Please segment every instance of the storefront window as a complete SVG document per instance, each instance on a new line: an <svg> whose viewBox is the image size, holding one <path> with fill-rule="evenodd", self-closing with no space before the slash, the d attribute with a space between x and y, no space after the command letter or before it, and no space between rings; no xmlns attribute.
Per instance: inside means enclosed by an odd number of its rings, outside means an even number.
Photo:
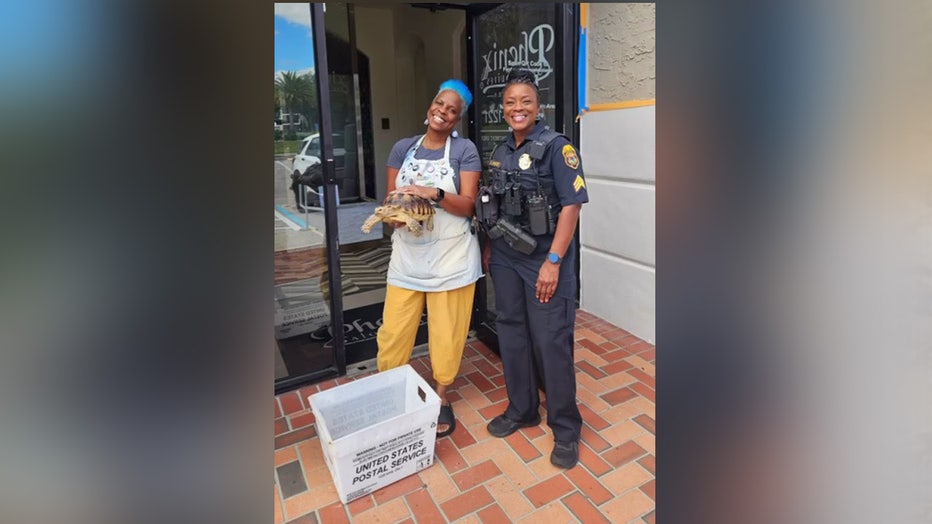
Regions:
<svg viewBox="0 0 932 524"><path fill-rule="evenodd" d="M502 106L502 97L505 81L513 68L524 68L533 72L537 80L541 98L541 107L545 124L554 122L557 98L556 51L555 12L553 4L523 4L504 4L478 17L477 68L480 141L478 145L486 166L493 148L508 135L508 127L503 117Z"/></svg>
<svg viewBox="0 0 932 524"><path fill-rule="evenodd" d="M475 43L473 49L474 78L473 83L477 103L476 128L478 132L476 143L486 168L496 145L506 140L510 131L503 114L502 99L505 84L511 71L516 68L527 69L535 75L540 94L541 122L555 131L566 132L566 123L558 121L567 115L567 99L571 100L572 66L568 62L564 47L574 45L564 30L568 26L566 18L573 15L559 4L516 3L499 5L490 9L483 5L475 7L473 18ZM477 293L476 327L479 338L493 349L497 349L497 340L494 333L497 314L494 296L494 284L490 278L482 278Z"/></svg>

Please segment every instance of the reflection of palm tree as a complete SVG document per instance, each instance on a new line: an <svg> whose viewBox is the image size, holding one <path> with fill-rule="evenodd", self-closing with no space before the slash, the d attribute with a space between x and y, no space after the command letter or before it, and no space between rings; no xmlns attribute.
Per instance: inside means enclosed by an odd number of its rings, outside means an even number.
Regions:
<svg viewBox="0 0 932 524"><path fill-rule="evenodd" d="M288 132L294 132L293 120L296 111L309 105L315 98L315 89L308 76L303 75L299 76L296 72L287 71L282 74L280 78L275 80L275 88L282 105L289 114L288 121Z"/></svg>
<svg viewBox="0 0 932 524"><path fill-rule="evenodd" d="M281 92L278 84L276 81L274 88L274 117L276 120L279 119L283 111L283 104Z"/></svg>

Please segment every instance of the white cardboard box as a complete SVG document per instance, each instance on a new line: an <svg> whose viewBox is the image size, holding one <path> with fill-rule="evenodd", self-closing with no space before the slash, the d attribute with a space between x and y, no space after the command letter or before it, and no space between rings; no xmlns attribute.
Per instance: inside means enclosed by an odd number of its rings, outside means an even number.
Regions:
<svg viewBox="0 0 932 524"><path fill-rule="evenodd" d="M416 373L409 364L311 395L308 399L314 414L324 457L331 474L341 501L345 504L428 467L433 464L437 419L439 415L440 399L426 381Z"/></svg>

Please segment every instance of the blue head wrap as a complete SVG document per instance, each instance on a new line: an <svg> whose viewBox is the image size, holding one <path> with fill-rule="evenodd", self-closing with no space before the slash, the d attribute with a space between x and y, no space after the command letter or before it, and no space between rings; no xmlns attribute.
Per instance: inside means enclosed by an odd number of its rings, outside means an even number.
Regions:
<svg viewBox="0 0 932 524"><path fill-rule="evenodd" d="M464 102L465 106L464 109L468 108L472 101L473 97L468 88L462 81L455 79L449 79L442 83L439 88L438 93L447 90L453 90L459 95Z"/></svg>

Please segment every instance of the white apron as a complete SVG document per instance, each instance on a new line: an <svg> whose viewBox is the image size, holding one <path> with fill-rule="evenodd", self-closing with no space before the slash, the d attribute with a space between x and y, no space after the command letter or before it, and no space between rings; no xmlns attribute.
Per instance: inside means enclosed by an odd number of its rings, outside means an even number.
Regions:
<svg viewBox="0 0 932 524"><path fill-rule="evenodd" d="M433 230L422 229L422 235L418 237L403 227L395 229L392 235L393 248L387 273L387 282L394 286L417 291L431 292L453 290L477 281L482 276L480 250L477 236L471 232L472 219L454 215L435 205L436 213L433 220ZM447 138L442 160L424 160L415 158L415 153L424 139L422 135L406 155L395 181L396 188L411 184L442 188L446 193L457 194L454 179L454 172L449 160L451 137Z"/></svg>

